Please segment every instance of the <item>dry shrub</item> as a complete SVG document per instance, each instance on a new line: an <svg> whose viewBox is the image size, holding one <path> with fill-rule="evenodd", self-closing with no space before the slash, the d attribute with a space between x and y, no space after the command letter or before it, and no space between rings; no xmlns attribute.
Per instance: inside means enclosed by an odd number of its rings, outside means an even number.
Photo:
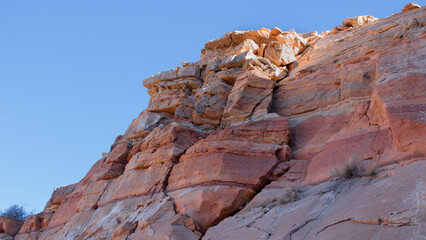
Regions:
<svg viewBox="0 0 426 240"><path fill-rule="evenodd" d="M334 170L331 174L332 177L336 177L339 179L348 179L356 177L360 177L361 170L358 162L355 157L351 157L351 159L346 163L344 165L343 169L340 169L334 168Z"/></svg>
<svg viewBox="0 0 426 240"><path fill-rule="evenodd" d="M289 203L295 202L303 198L302 191L302 187L296 186L288 188L287 188L283 197L275 198L272 199L269 204L266 205L266 206L271 208Z"/></svg>
<svg viewBox="0 0 426 240"><path fill-rule="evenodd" d="M299 187L293 187L286 189L286 193L284 197L284 201L287 203L289 203L297 201L301 199L302 197L302 189Z"/></svg>
<svg viewBox="0 0 426 240"><path fill-rule="evenodd" d="M0 211L0 216L6 217L10 217L15 218L21 220L25 220L28 215L33 214L31 213L33 212L29 213L25 210L23 206L20 206L16 204L13 205L3 211Z"/></svg>
<svg viewBox="0 0 426 240"><path fill-rule="evenodd" d="M352 156L349 161L345 163L343 168L339 170L340 169L334 168L330 173L331 177L341 179L348 179L365 176L373 176L377 174L378 164L377 162L372 161L364 167L363 168L362 163L353 156Z"/></svg>
<svg viewBox="0 0 426 240"><path fill-rule="evenodd" d="M377 174L378 164L377 162L372 161L368 163L365 169L365 175L368 176L375 176Z"/></svg>

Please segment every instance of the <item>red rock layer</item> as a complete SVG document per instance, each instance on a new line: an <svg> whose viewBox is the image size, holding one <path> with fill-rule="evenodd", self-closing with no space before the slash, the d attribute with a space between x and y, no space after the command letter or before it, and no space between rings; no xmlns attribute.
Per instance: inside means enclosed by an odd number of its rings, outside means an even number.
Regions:
<svg viewBox="0 0 426 240"><path fill-rule="evenodd" d="M281 188L265 189L260 193L242 210L233 216L224 220L216 226L209 228L203 239L213 240L232 239L245 239L249 240L262 239L311 239L315 240L330 239L336 240L365 239L383 240L388 239L402 240L409 239L421 239L426 236L424 216L426 212L426 187L424 183L426 179L423 171L426 166L426 161L418 161L412 164L401 166L396 164L384 169L374 179L366 178L344 181L329 181L316 186L312 186L299 189L301 198L294 202L287 202L289 190Z"/></svg>
<svg viewBox="0 0 426 240"><path fill-rule="evenodd" d="M301 58L294 65L288 77L281 81L273 99L273 111L289 119L293 139L292 146L294 160L309 161L309 167L297 177L304 180L305 174L307 183L316 183L329 179L329 170L335 167L339 168L352 157L364 162L373 161L381 165L413 159L424 158L426 153L426 123L424 114L426 99L426 78L424 73L426 45L424 30L425 23L425 9L421 8L369 24L329 34L309 47ZM285 175L282 179L295 180L294 175L290 176Z"/></svg>
<svg viewBox="0 0 426 240"><path fill-rule="evenodd" d="M187 150L180 160L178 164L174 166L170 175L167 190L174 200L178 212L191 216L200 226L202 231L215 224L228 215L235 211L268 182L274 169L280 162L287 161L290 154L288 145L289 139L289 127L286 119L281 117L273 118L226 128L211 133L206 139L199 141Z"/></svg>

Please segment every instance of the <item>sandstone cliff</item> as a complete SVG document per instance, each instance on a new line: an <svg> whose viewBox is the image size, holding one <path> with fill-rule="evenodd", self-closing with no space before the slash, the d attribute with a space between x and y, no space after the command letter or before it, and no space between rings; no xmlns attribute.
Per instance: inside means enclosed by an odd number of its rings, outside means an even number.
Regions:
<svg viewBox="0 0 426 240"><path fill-rule="evenodd" d="M251 31L235 31L207 43L201 53L201 60L195 63L182 63L181 67L154 75L142 81L151 96L149 106L131 124L123 136L117 137L108 154L99 160L79 183L56 189L43 212L28 217L15 239L301 239L426 239L426 117L426 37L425 33L426 9L410 3L401 12L385 19L364 16L345 19L342 25L321 34L288 32L276 28ZM379 165L376 176L360 176L347 180L334 179L332 173L346 168L351 158L360 170Z"/></svg>

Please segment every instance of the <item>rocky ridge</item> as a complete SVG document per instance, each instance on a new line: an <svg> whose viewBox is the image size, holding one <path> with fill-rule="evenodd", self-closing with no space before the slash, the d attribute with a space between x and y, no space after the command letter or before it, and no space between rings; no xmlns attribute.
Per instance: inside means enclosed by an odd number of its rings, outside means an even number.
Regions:
<svg viewBox="0 0 426 240"><path fill-rule="evenodd" d="M131 124L124 135L116 138L109 153L102 157L79 183L56 189L43 212L28 217L14 239L342 239L352 239L357 233L359 239L408 239L426 239L426 186L424 176L426 147L426 82L424 66L426 61L425 8L409 3L402 12L385 19L363 16L345 19L342 25L321 34L315 32L302 34L277 28L252 31L235 31L207 43L201 53L201 60L195 63L182 63L181 67L154 75L142 81L151 96L149 106ZM367 166L373 163L381 167L377 177L342 181L333 180L330 170L343 168L350 158L355 158L360 165ZM290 203L281 201L296 185L301 199Z"/></svg>

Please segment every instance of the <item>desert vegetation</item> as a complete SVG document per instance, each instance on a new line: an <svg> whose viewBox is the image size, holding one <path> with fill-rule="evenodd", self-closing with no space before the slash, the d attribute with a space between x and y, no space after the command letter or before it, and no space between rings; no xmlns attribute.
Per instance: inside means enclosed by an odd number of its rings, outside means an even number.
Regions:
<svg viewBox="0 0 426 240"><path fill-rule="evenodd" d="M31 212L27 212L23 206L15 204L2 211L0 211L0 216L7 217L12 217L21 220L25 220L27 216L31 214Z"/></svg>
<svg viewBox="0 0 426 240"><path fill-rule="evenodd" d="M281 197L273 198L269 204L268 203L267 207L274 207L287 204L290 203L295 202L303 198L302 189L302 187L298 186L292 186L294 187L290 187L285 190L285 194Z"/></svg>
<svg viewBox="0 0 426 240"><path fill-rule="evenodd" d="M344 164L343 168L340 169L336 168L331 169L330 174L332 178L345 179L357 178L367 176L371 177L377 174L378 164L374 161L370 161L367 165L363 165L361 161L359 160L354 156L352 156L349 161Z"/></svg>

